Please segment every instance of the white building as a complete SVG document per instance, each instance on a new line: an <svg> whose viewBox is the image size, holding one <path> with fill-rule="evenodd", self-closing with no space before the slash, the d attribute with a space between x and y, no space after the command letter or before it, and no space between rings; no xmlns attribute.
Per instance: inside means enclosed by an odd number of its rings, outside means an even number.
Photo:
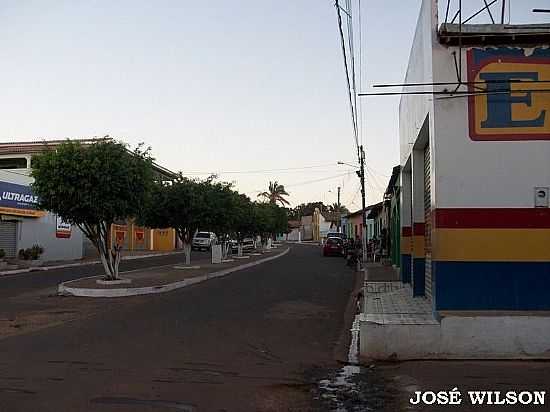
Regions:
<svg viewBox="0 0 550 412"><path fill-rule="evenodd" d="M536 89L547 90L550 79L550 25L448 24L440 22L437 0L423 0L411 52L400 106L401 214L401 279L416 299L428 304L433 319L421 326L373 324L368 333L368 321L362 327L362 349L365 356L385 357L394 353L400 358L444 357L521 358L550 356L550 251L550 212L548 201L550 182L550 94ZM457 6L451 7L449 20L454 16ZM380 343L392 333L393 340Z"/></svg>

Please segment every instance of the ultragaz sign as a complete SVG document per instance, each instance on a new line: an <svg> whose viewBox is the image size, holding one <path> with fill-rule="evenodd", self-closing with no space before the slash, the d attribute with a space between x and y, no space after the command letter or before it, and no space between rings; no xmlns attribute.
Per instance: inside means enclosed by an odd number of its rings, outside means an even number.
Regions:
<svg viewBox="0 0 550 412"><path fill-rule="evenodd" d="M550 140L550 49L544 48L527 49L517 48L491 48L489 49L472 49L467 52L469 95L468 99L469 123L469 134L472 140L481 141L505 141Z"/></svg>
<svg viewBox="0 0 550 412"><path fill-rule="evenodd" d="M38 210L38 198L32 192L31 188L28 186L5 182L0 182L0 213L22 216L37 217L45 215L45 211Z"/></svg>

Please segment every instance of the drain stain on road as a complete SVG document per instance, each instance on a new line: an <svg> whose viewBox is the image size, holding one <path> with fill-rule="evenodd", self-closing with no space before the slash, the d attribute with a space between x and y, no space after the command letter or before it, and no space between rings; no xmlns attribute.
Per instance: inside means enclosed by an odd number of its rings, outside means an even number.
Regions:
<svg viewBox="0 0 550 412"><path fill-rule="evenodd" d="M137 405L146 406L161 407L189 412L196 412L197 410L195 405L175 401L159 400L154 400L138 399L122 397L99 397L91 399L91 403L110 405Z"/></svg>

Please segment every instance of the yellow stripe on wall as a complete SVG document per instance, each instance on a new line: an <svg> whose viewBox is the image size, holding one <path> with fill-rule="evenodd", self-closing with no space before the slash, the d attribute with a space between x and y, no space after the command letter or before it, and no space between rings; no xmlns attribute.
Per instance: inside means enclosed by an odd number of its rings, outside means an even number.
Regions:
<svg viewBox="0 0 550 412"><path fill-rule="evenodd" d="M412 239L412 243L413 241L412 247L413 257L415 257L420 258L425 257L425 241L424 236L413 236Z"/></svg>
<svg viewBox="0 0 550 412"><path fill-rule="evenodd" d="M401 244L400 246L401 254L411 254L412 252L412 238L409 236L402 236L401 239Z"/></svg>
<svg viewBox="0 0 550 412"><path fill-rule="evenodd" d="M543 261L550 261L550 229L436 229L432 238L432 259L442 261L524 261L528 262Z"/></svg>

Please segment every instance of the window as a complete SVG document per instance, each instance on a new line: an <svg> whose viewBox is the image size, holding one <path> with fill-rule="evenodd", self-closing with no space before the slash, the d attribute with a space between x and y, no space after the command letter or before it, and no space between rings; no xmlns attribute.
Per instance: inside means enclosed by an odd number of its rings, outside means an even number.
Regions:
<svg viewBox="0 0 550 412"><path fill-rule="evenodd" d="M27 167L27 159L22 157L20 158L0 158L0 169L26 169Z"/></svg>

